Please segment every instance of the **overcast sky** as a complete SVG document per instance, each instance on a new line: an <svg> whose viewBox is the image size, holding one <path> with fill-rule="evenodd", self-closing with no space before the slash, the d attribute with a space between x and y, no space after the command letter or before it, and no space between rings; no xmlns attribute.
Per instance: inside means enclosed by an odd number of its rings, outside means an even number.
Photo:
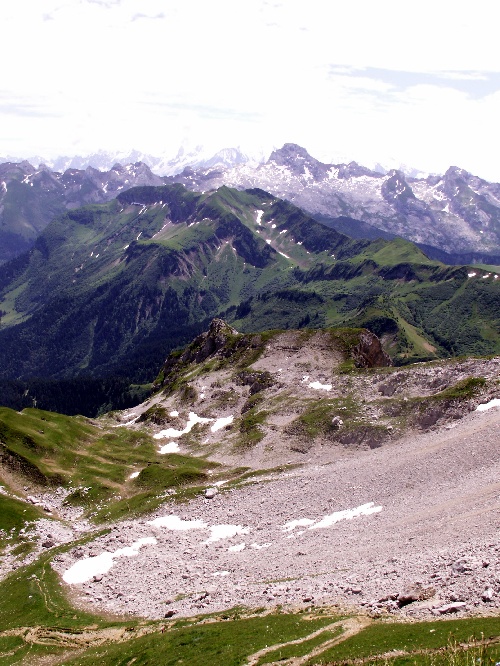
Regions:
<svg viewBox="0 0 500 666"><path fill-rule="evenodd" d="M486 179L500 182L500 52L498 37L500 5L497 0L421 0L412 3L395 0L4 0L2 6L0 102L0 155L43 156L86 154L99 150L138 150L156 155L175 154L181 145L204 145L209 150L238 146L250 153L270 150L287 142L298 143L325 162L356 161L371 166L377 162L410 165L426 171L443 172L450 165L460 166Z"/></svg>

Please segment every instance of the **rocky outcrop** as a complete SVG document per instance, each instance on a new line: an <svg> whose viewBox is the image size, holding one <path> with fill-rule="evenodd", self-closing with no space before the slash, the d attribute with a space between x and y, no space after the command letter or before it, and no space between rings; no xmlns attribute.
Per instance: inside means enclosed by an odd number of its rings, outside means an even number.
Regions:
<svg viewBox="0 0 500 666"><path fill-rule="evenodd" d="M360 335L359 343L352 350L352 355L355 360L356 367L362 368L385 367L391 366L392 362L389 356L383 349L379 338L373 333L364 329Z"/></svg>
<svg viewBox="0 0 500 666"><path fill-rule="evenodd" d="M193 361L200 363L227 346L231 339L239 333L221 319L215 318L210 324L208 331L200 335L193 343L194 349L188 351L184 360L188 362Z"/></svg>
<svg viewBox="0 0 500 666"><path fill-rule="evenodd" d="M242 334L221 319L216 317L211 323L208 330L200 335L183 350L170 353L156 381L156 386L172 385L191 363L201 364L211 357L221 359L230 359L234 362L238 361L241 368L246 368L247 364L244 360L255 361L255 352L266 348L267 344L260 333ZM326 329L335 332L333 346L330 351L334 360L340 351L346 360L353 359L357 368L385 367L393 365L390 357L385 353L377 336L366 329ZM269 372L241 370L236 379L239 384L250 385L250 395L272 386L274 382ZM305 333L288 331L287 335L302 335ZM281 334L277 332L268 339L275 338ZM309 331L313 336L321 332ZM306 344L305 337L301 344Z"/></svg>

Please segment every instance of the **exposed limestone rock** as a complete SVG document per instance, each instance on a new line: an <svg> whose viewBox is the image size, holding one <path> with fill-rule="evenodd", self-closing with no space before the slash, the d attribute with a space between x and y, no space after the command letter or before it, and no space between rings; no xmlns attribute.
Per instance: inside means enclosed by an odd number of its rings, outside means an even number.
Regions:
<svg viewBox="0 0 500 666"><path fill-rule="evenodd" d="M375 334L363 329L360 335L360 343L353 348L352 353L357 367L363 368L382 367L392 366L391 359L383 349L379 339Z"/></svg>
<svg viewBox="0 0 500 666"><path fill-rule="evenodd" d="M464 602L455 602L448 604L444 605L438 608L433 609L433 614L439 615L455 613L461 610L465 610L467 604Z"/></svg>
<svg viewBox="0 0 500 666"><path fill-rule="evenodd" d="M401 593L398 596L397 600L400 607L401 607L414 602L426 600L432 598L436 592L435 588L430 586L426 587L419 582L417 582L407 588Z"/></svg>

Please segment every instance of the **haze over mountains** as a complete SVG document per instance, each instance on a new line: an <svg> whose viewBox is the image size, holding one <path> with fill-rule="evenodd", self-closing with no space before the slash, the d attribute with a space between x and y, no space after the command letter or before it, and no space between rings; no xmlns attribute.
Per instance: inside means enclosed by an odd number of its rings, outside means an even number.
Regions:
<svg viewBox="0 0 500 666"><path fill-rule="evenodd" d="M386 173L372 170L355 163L333 165L321 163L296 144L286 144L263 162L252 160L236 149L224 150L209 158L196 152L179 155L169 162L137 153L121 156L122 161L130 158L135 162L125 165L116 163L109 168L109 154L96 155L95 160L104 171L86 165L84 160L63 158L54 162L55 171L43 165L37 168L26 162L0 164L0 263L30 248L35 238L51 219L66 210L86 204L109 201L122 191L138 185L157 185L178 181L194 191L207 191L226 185L240 189L256 187L293 202L329 226L356 238L402 237L419 244L429 256L450 263L500 263L500 185L487 182L457 167L450 167L443 176L411 177L397 169Z"/></svg>

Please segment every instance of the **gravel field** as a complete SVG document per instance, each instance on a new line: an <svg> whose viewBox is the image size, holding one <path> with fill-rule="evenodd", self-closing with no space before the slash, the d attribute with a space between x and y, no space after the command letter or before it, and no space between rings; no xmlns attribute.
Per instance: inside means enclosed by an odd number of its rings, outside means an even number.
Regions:
<svg viewBox="0 0 500 666"><path fill-rule="evenodd" d="M327 605L353 606L373 614L391 613L420 619L455 612L463 615L497 613L500 606L500 407L481 412L473 411L461 419L424 433L408 435L378 448L327 455L323 446L311 451L302 466L281 474L258 477L245 487L225 491L223 485L212 499L201 496L186 504L166 503L151 517L115 524L110 534L55 558L54 566L67 582L67 587L79 606L154 618L218 611L240 605L256 607Z"/></svg>

